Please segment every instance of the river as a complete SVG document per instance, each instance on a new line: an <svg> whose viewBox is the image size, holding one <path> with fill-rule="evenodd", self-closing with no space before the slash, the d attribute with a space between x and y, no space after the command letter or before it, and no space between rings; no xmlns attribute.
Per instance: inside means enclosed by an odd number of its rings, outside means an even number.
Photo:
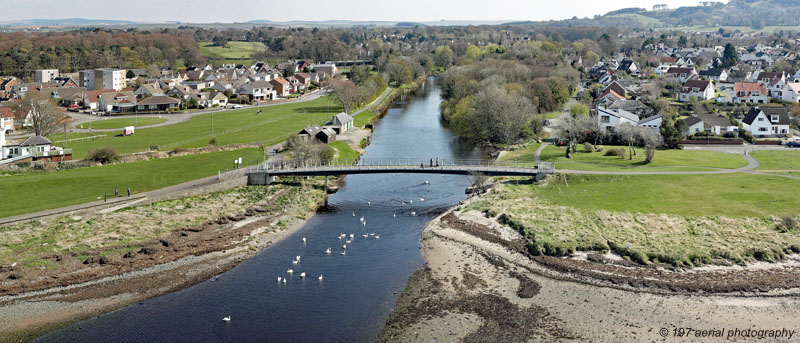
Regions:
<svg viewBox="0 0 800 343"><path fill-rule="evenodd" d="M91 342L279 341L298 342L369 342L375 340L411 274L423 265L420 237L423 226L435 216L465 198L464 189L470 185L469 177L415 174L348 175L341 190L329 198L329 210L318 213L294 234L216 278L179 291L151 299L68 327L41 337L38 341ZM377 123L371 144L366 150L365 159L394 158L418 158L471 159L486 156L480 150L462 141L442 126L439 117L440 89L435 78L430 78L421 88L393 105ZM340 233L355 234L344 255ZM277 277L288 277L286 284L277 282ZM361 236L370 233L378 234L379 238ZM231 316L231 322L222 322L224 316ZM300 263L291 264L299 254ZM309 275L304 279L300 277L301 271ZM291 267L295 273L286 274ZM359 220L363 215L366 225ZM330 247L332 254L324 253Z"/></svg>

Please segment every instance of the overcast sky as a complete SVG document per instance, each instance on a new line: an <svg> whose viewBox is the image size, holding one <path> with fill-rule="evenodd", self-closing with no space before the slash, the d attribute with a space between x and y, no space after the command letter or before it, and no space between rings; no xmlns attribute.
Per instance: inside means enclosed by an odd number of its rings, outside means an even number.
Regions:
<svg viewBox="0 0 800 343"><path fill-rule="evenodd" d="M71 18L111 19L141 21L177 21L201 23L210 22L242 22L252 20L288 21L293 20L377 20L400 21L473 20L544 20L591 16L626 7L642 7L651 9L653 4L662 3L668 4L671 8L698 4L699 0L519 0L404 0L398 1L376 0L305 0L301 1L279 0L72 0L0 0L0 21L42 18L46 19Z"/></svg>

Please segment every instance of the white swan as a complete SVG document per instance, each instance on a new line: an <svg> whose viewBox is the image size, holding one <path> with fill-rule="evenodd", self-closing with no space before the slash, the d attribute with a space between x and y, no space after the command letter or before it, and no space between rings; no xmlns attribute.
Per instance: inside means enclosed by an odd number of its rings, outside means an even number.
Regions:
<svg viewBox="0 0 800 343"><path fill-rule="evenodd" d="M371 202L368 201L368 206L371 206Z"/></svg>
<svg viewBox="0 0 800 343"><path fill-rule="evenodd" d="M346 243L349 244L353 241L351 240L346 240Z"/></svg>
<svg viewBox="0 0 800 343"><path fill-rule="evenodd" d="M368 236L368 234L363 234L362 237L367 238Z"/></svg>
<svg viewBox="0 0 800 343"><path fill-rule="evenodd" d="M292 274L293 273L293 269L288 269L287 272L288 274Z"/></svg>
<svg viewBox="0 0 800 343"><path fill-rule="evenodd" d="M381 236L376 234L374 237L375 239L379 239L380 237Z"/></svg>
<svg viewBox="0 0 800 343"><path fill-rule="evenodd" d="M225 322L229 322L231 321L231 317L229 316L227 316L222 319Z"/></svg>
<svg viewBox="0 0 800 343"><path fill-rule="evenodd" d="M302 238L303 243L307 243L305 242L307 241L305 237Z"/></svg>
<svg viewBox="0 0 800 343"><path fill-rule="evenodd" d="M409 204L413 204L413 200L409 200Z"/></svg>
<svg viewBox="0 0 800 343"><path fill-rule="evenodd" d="M296 265L300 262L297 260L296 260L291 262L295 265Z"/></svg>
<svg viewBox="0 0 800 343"><path fill-rule="evenodd" d="M345 254L346 256L346 251L344 251L339 254L344 256Z"/></svg>
<svg viewBox="0 0 800 343"><path fill-rule="evenodd" d="M323 279L323 274L320 274L319 278L318 276L318 280L322 281Z"/></svg>
<svg viewBox="0 0 800 343"><path fill-rule="evenodd" d="M299 256L296 256L296 260L299 261L301 257L302 256L297 255Z"/></svg>
<svg viewBox="0 0 800 343"><path fill-rule="evenodd" d="M342 249L347 249L347 245L346 244L342 246L344 248Z"/></svg>
<svg viewBox="0 0 800 343"><path fill-rule="evenodd" d="M331 249L329 248L328 247L325 251L326 254L330 254L331 253Z"/></svg>
<svg viewBox="0 0 800 343"><path fill-rule="evenodd" d="M279 276L278 278L277 276L277 282L279 282L280 283L282 279L283 278Z"/></svg>
<svg viewBox="0 0 800 343"><path fill-rule="evenodd" d="M362 221L363 226L367 226L365 225L367 224L365 220L363 223Z"/></svg>
<svg viewBox="0 0 800 343"><path fill-rule="evenodd" d="M301 278L305 278L306 274L305 272L302 272L300 275Z"/></svg>
<svg viewBox="0 0 800 343"><path fill-rule="evenodd" d="M355 217L355 213L353 212L352 211L352 216Z"/></svg>
<svg viewBox="0 0 800 343"><path fill-rule="evenodd" d="M423 202L426 200L424 198L420 198L420 201Z"/></svg>
<svg viewBox="0 0 800 343"><path fill-rule="evenodd" d="M284 285L285 283L286 285L287 280L285 277L283 280Z"/></svg>
<svg viewBox="0 0 800 343"><path fill-rule="evenodd" d="M431 183L427 180L426 179L425 184L429 184Z"/></svg>
<svg viewBox="0 0 800 343"><path fill-rule="evenodd" d="M416 216L416 212L414 211L412 211L411 214L412 216Z"/></svg>
<svg viewBox="0 0 800 343"><path fill-rule="evenodd" d="M351 238L353 238L354 237L354 233L352 233L348 236Z"/></svg>
<svg viewBox="0 0 800 343"><path fill-rule="evenodd" d="M393 217L396 218L396 213L395 214L394 212Z"/></svg>

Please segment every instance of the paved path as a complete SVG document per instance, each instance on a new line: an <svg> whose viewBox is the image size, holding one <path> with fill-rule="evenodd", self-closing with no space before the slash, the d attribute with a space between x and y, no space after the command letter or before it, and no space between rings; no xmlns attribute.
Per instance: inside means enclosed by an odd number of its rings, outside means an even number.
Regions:
<svg viewBox="0 0 800 343"><path fill-rule="evenodd" d="M132 115L97 116L80 113L69 113L73 120L70 124L72 128L67 132L116 132L122 128L108 129L85 129L77 128L78 125L92 121L119 119L126 118L163 118L168 120L162 123L142 126L138 126L137 129L143 129L171 125L187 121L196 116L202 114L226 112L233 111L232 109L219 108L215 109L200 110L188 112L182 112L170 114L154 114ZM315 100L328 93L325 91L317 91L296 99L276 101L262 104L258 106L250 105L244 105L243 109L247 108L275 106L292 103L305 102Z"/></svg>

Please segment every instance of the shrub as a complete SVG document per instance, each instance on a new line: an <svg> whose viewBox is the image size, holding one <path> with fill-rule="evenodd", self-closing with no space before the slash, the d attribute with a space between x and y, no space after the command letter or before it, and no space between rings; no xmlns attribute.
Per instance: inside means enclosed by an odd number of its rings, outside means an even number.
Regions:
<svg viewBox="0 0 800 343"><path fill-rule="evenodd" d="M654 157L655 153L655 148L650 146L649 146L647 147L646 148L646 156L644 162L646 164L647 164L651 163Z"/></svg>
<svg viewBox="0 0 800 343"><path fill-rule="evenodd" d="M797 229L800 225L795 217L790 215L786 215L786 216L781 217L779 228L780 228L781 232L788 232L788 231Z"/></svg>
<svg viewBox="0 0 800 343"><path fill-rule="evenodd" d="M87 156L87 159L91 161L98 162L105 164L111 163L116 161L120 158L117 152L114 147L106 147L90 151Z"/></svg>
<svg viewBox="0 0 800 343"><path fill-rule="evenodd" d="M210 145L215 146L217 145L217 141L216 138L211 138L208 143Z"/></svg>
<svg viewBox="0 0 800 343"><path fill-rule="evenodd" d="M626 153L624 148L613 148L608 150L607 150L604 155L605 156L617 156L621 158L625 158Z"/></svg>
<svg viewBox="0 0 800 343"><path fill-rule="evenodd" d="M595 147L590 143L589 142L585 142L584 144L583 142L584 150L587 152L591 152L595 151Z"/></svg>

